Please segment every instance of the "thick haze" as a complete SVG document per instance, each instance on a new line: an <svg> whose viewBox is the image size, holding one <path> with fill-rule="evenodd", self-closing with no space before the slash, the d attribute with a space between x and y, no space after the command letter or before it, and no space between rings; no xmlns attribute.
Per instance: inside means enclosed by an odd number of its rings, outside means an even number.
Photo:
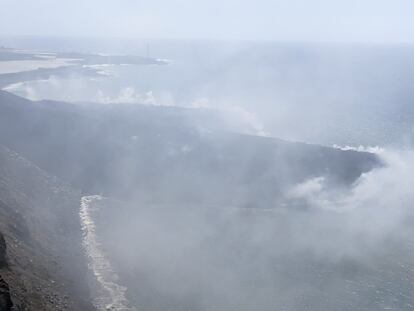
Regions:
<svg viewBox="0 0 414 311"><path fill-rule="evenodd" d="M328 0L302 0L280 1L263 0L253 1L217 0L205 1L179 0L163 1L159 0L147 1L122 0L118 1L84 0L63 1L43 0L36 1L28 0L2 0L0 14L0 35L96 36L104 36L142 38L192 38L266 40L285 40L365 42L414 42L414 21L412 17L414 2L407 0L388 1L384 0L352 0L348 1Z"/></svg>
<svg viewBox="0 0 414 311"><path fill-rule="evenodd" d="M0 143L78 190L85 257L90 267L91 295L97 310L202 311L236 311L267 310L295 311L414 310L414 107L414 1L356 0L261 0L246 2L231 0L117 0L38 0L0 0L0 48L0 69Z"/></svg>

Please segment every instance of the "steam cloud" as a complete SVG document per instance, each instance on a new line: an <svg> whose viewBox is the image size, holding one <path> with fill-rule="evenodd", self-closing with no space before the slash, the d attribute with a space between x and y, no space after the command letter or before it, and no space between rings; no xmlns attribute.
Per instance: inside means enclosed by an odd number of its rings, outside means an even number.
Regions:
<svg viewBox="0 0 414 311"><path fill-rule="evenodd" d="M142 306L156 309L157 305L170 305L174 310L174 300L179 305L198 310L250 310L254 307L263 310L303 310L307 307L313 310L348 308L370 302L370 306L394 308L398 304L404 310L411 302L410 275L404 280L393 280L393 276L413 273L413 230L410 224L414 216L412 206L414 196L411 187L414 181L414 152L385 150L379 153L384 165L360 177L350 189L340 189L328 184L323 176L306 180L290 189L287 194L298 206L271 206L267 209L204 206L162 206L131 203L126 206L116 202L108 202L109 206L119 206L115 215L109 209L101 211L102 226L107 228L106 220L110 214L112 229L102 231L103 237L110 247L110 256L124 274L132 300ZM135 270L133 276L126 275ZM136 283L137 278L145 281Z"/></svg>

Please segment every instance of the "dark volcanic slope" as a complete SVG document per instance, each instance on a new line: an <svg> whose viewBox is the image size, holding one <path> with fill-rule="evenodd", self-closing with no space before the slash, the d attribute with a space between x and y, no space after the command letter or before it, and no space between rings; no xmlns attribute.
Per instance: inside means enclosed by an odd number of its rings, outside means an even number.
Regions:
<svg viewBox="0 0 414 311"><path fill-rule="evenodd" d="M339 186L348 185L380 163L375 155L334 149L300 143L292 143L271 138L264 138L220 132L215 117L207 112L199 110L131 105L76 105L49 101L33 102L0 90L0 144L8 148L0 147L0 230L4 235L7 248L7 264L4 257L4 244L0 243L0 258L1 268L0 293L5 305L9 303L8 286L14 303L32 310L87 310L91 308L84 278L85 261L81 253L81 233L78 216L80 194L48 175L57 176L75 188L90 193L101 193L112 197L133 198L152 203L167 203L172 206L177 203L224 206L274 207L284 202L283 193L292 186L309 178L324 176L329 183ZM26 160L7 148L17 152L30 161Z"/></svg>
<svg viewBox="0 0 414 311"><path fill-rule="evenodd" d="M7 310L11 305L7 299L11 298L17 310L93 310L88 297L87 283L85 277L86 267L81 248L81 231L78 216L78 210L80 194L57 180L17 154L0 145L0 303L0 310ZM7 293L9 287L10 297Z"/></svg>
<svg viewBox="0 0 414 311"><path fill-rule="evenodd" d="M46 170L89 192L120 196L136 195L143 199L173 202L182 200L208 203L243 204L259 206L268 206L280 200L280 193L287 187L311 177L324 176L331 182L341 185L351 183L362 173L379 164L375 155L334 149L300 143L291 143L271 138L264 138L213 131L215 124L214 118L202 117L200 110L130 105L99 106L86 104L82 106L48 101L32 102L5 92L0 92L0 142L24 155Z"/></svg>

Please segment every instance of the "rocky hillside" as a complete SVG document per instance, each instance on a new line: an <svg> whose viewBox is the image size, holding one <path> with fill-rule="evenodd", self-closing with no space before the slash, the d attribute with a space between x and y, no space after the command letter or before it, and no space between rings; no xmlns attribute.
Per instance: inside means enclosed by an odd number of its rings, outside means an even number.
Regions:
<svg viewBox="0 0 414 311"><path fill-rule="evenodd" d="M77 213L79 204L80 193L70 188L9 149L0 145L0 304L0 310L94 310L89 302L87 283L85 277L86 267L81 248L81 231Z"/></svg>

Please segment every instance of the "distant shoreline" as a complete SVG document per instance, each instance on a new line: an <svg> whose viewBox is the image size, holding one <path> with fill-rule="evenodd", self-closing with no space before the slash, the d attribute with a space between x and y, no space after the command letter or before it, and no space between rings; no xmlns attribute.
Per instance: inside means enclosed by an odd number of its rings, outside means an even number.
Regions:
<svg viewBox="0 0 414 311"><path fill-rule="evenodd" d="M66 77L74 75L79 75L91 77L100 77L104 76L99 69L93 66L110 65L166 65L169 61L154 58L126 55L114 55L71 53L65 53L45 52L17 50L9 48L0 47L0 88L3 89L15 83L47 79L52 76ZM8 72L2 73L2 66L9 66ZM21 68L15 68L13 72L13 65Z"/></svg>

